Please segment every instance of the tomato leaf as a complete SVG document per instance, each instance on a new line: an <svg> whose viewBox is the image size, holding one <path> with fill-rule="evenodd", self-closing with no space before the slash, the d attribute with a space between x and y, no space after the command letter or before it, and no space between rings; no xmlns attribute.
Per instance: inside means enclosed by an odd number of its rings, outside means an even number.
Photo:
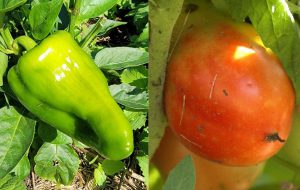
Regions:
<svg viewBox="0 0 300 190"><path fill-rule="evenodd" d="M33 140L35 128L35 121L31 119L25 117L17 112L17 110L12 107L6 108L8 107L4 107L0 109L0 150L0 178L4 177L7 174L16 166L25 154L31 144Z"/></svg>
<svg viewBox="0 0 300 190"><path fill-rule="evenodd" d="M184 189L189 190L195 189L195 172L192 158L190 156L186 156L170 173L167 179L163 188L163 190L180 190Z"/></svg>
<svg viewBox="0 0 300 190"><path fill-rule="evenodd" d="M253 25L256 29L258 33L261 37L265 45L273 50L278 56L282 62L284 67L292 81L297 92L300 92L300 81L299 77L300 63L300 36L299 27L296 22L288 7L287 3L284 1L269 0L265 1L255 0L251 1L252 6L252 10L249 16L251 20ZM296 93L297 103L299 103L300 99L300 93Z"/></svg>
<svg viewBox="0 0 300 190"><path fill-rule="evenodd" d="M240 21L244 21L244 19L248 16L249 12L249 6L251 5L250 2L252 1L244 0L239 1L235 0L212 0L212 2L216 8L223 12L227 14L231 14L231 15L235 20Z"/></svg>
<svg viewBox="0 0 300 190"><path fill-rule="evenodd" d="M298 168L294 168L293 166L286 163L277 157L276 156L268 160L268 161L262 174L256 181L254 185L252 186L251 190L279 190L284 188L281 188L284 183L288 183L289 182L299 186L300 184L300 176L296 174L298 174Z"/></svg>

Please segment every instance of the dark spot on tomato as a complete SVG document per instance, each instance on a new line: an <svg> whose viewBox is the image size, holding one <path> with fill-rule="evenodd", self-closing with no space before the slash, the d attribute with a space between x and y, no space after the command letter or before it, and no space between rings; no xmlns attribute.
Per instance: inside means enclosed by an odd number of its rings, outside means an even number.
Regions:
<svg viewBox="0 0 300 190"><path fill-rule="evenodd" d="M191 29L195 26L192 24L188 26L188 29Z"/></svg>
<svg viewBox="0 0 300 190"><path fill-rule="evenodd" d="M162 31L160 30L157 31L159 32L157 33L162 34Z"/></svg>
<svg viewBox="0 0 300 190"><path fill-rule="evenodd" d="M273 142L278 141L282 143L286 142L285 141L285 140L279 137L278 133L274 133L266 135L264 140L268 142Z"/></svg>
<svg viewBox="0 0 300 190"><path fill-rule="evenodd" d="M204 129L204 126L202 125L197 125L196 127L198 132L201 133L203 133Z"/></svg>
<svg viewBox="0 0 300 190"><path fill-rule="evenodd" d="M222 183L219 184L219 189L222 190L226 190L226 188L224 184Z"/></svg>
<svg viewBox="0 0 300 190"><path fill-rule="evenodd" d="M186 12L187 13L196 11L198 9L198 5L194 4L191 3L191 4L186 5L185 13Z"/></svg>
<svg viewBox="0 0 300 190"><path fill-rule="evenodd" d="M224 96L228 96L229 95L227 91L225 90L227 89L223 89L223 92Z"/></svg>

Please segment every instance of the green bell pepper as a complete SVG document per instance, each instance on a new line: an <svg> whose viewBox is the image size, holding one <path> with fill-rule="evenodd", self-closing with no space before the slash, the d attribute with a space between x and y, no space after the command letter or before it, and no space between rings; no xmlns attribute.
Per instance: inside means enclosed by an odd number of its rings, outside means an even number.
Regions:
<svg viewBox="0 0 300 190"><path fill-rule="evenodd" d="M128 157L133 151L133 131L127 119L122 111L110 94L106 78L93 61L79 46L68 32L62 31L57 32L43 40L39 45L30 50L20 57L17 64L10 69L8 73L8 81L11 88L21 103L41 120L56 128L66 134L97 150L103 157L113 160L119 160Z"/></svg>

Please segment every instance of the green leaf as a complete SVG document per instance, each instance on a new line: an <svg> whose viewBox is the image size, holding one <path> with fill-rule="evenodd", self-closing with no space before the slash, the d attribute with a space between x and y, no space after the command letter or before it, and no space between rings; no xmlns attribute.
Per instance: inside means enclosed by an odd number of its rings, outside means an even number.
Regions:
<svg viewBox="0 0 300 190"><path fill-rule="evenodd" d="M231 14L231 15L235 20L240 21L244 21L244 20L249 13L249 6L251 6L251 1L247 0L243 0L239 1L235 0L212 0L212 2L217 9L226 13L227 14Z"/></svg>
<svg viewBox="0 0 300 190"><path fill-rule="evenodd" d="M133 45L138 47L142 47L146 49L146 50L148 49L149 35L149 24L147 23L141 34L139 36L132 38Z"/></svg>
<svg viewBox="0 0 300 190"><path fill-rule="evenodd" d="M146 89L148 85L148 70L143 66L137 66L139 67L134 67L125 69L122 73L121 75L121 79L122 83L131 84L129 85L135 86L141 89Z"/></svg>
<svg viewBox="0 0 300 190"><path fill-rule="evenodd" d="M100 163L99 163L98 167L94 170L94 178L96 185L101 186L99 187L103 186L106 180L106 178L107 178L105 173Z"/></svg>
<svg viewBox="0 0 300 190"><path fill-rule="evenodd" d="M109 70L107 69L119 70L130 67L133 67L141 65L148 63L148 54L149 53L144 50L136 48L126 47L115 47L111 48L106 48L100 51L96 54L95 61L96 65L102 69Z"/></svg>
<svg viewBox="0 0 300 190"><path fill-rule="evenodd" d="M43 141L48 142L54 144L71 144L72 142L72 138L65 134L59 131L47 124L42 122L39 122L38 127L38 134L41 138Z"/></svg>
<svg viewBox="0 0 300 190"><path fill-rule="evenodd" d="M148 128L143 128L143 129L142 133L138 136L138 150L142 151L142 153L148 155L148 151L149 137Z"/></svg>
<svg viewBox="0 0 300 190"><path fill-rule="evenodd" d="M10 174L8 176L7 174L4 178L0 179L0 189L3 190L25 190L27 189L23 181L23 180L20 179L16 176L14 176Z"/></svg>
<svg viewBox="0 0 300 190"><path fill-rule="evenodd" d="M29 160L27 155L25 155L13 170L12 172L17 176L18 176L19 179L24 180L30 173L30 169L31 169Z"/></svg>
<svg viewBox="0 0 300 190"><path fill-rule="evenodd" d="M121 84L119 85L111 85L109 86L110 92L113 97L118 103L123 105L129 108L136 110L147 111L148 109L148 95L146 91L143 91L141 92L136 88L127 84Z"/></svg>
<svg viewBox="0 0 300 190"><path fill-rule="evenodd" d="M104 13L110 9L116 4L118 0L83 0L80 7L80 13L78 17L79 20L82 20L92 18L99 16Z"/></svg>
<svg viewBox="0 0 300 190"><path fill-rule="evenodd" d="M114 28L119 26L124 25L127 23L125 22L118 21L107 19L102 19L101 22L101 30L100 30L98 35L101 36L102 36L108 32L110 30ZM85 38L88 34L94 27L97 24L87 24L82 26L82 31L78 37L79 37L78 41L80 41Z"/></svg>
<svg viewBox="0 0 300 190"><path fill-rule="evenodd" d="M142 30L148 21L148 14L149 10L148 3L142 2L144 3L139 3L136 8L130 11L126 16L133 16L133 21L139 33Z"/></svg>
<svg viewBox="0 0 300 190"><path fill-rule="evenodd" d="M251 6L250 19L253 25L262 39L264 44L268 47L272 49L280 59L282 61L283 65L292 81L296 90L296 97L297 103L300 103L300 80L299 76L300 64L300 36L299 27L288 8L286 1L268 0L264 1L256 0L251 0Z"/></svg>
<svg viewBox="0 0 300 190"><path fill-rule="evenodd" d="M285 182L290 182L294 184L295 185L300 186L300 176L296 174L298 174L298 170L291 165L287 164L283 161L282 160L277 158L278 157L273 157L267 162L262 174L255 182L256 183L252 186L251 190L282 190L282 184Z"/></svg>
<svg viewBox="0 0 300 190"><path fill-rule="evenodd" d="M30 12L29 16L29 20L30 26L32 30L32 33L35 39L41 40L47 36L53 29L53 27L56 22L63 3L63 0L51 0L53 1L48 1L36 2Z"/></svg>
<svg viewBox="0 0 300 190"><path fill-rule="evenodd" d="M147 119L146 117L146 113L144 112L136 112L125 110L123 111L124 113L131 125L133 130L139 129L144 126L145 126L145 123Z"/></svg>
<svg viewBox="0 0 300 190"><path fill-rule="evenodd" d="M164 180L162 175L160 171L154 164L150 162L149 165L149 182L148 189L153 190L151 189L156 190L161 190L163 188Z"/></svg>
<svg viewBox="0 0 300 190"><path fill-rule="evenodd" d="M138 160L138 163L142 171L143 175L144 176L146 185L149 187L149 159L148 155L139 155L135 158Z"/></svg>
<svg viewBox="0 0 300 190"><path fill-rule="evenodd" d="M2 0L0 4L0 13L4 13L12 10L20 6L26 2L28 0Z"/></svg>
<svg viewBox="0 0 300 190"><path fill-rule="evenodd" d="M79 167L80 160L78 156L71 146L63 144L56 144L44 143L36 155L34 159L36 164L34 169L37 175L45 179L49 180L66 185L71 184L76 174Z"/></svg>
<svg viewBox="0 0 300 190"><path fill-rule="evenodd" d="M3 77L6 71L8 64L8 56L5 54L1 52L0 53L0 86L4 85L3 84Z"/></svg>
<svg viewBox="0 0 300 190"><path fill-rule="evenodd" d="M0 109L0 150L0 178L4 177L7 174L18 164L29 148L33 140L35 128L35 121L31 119L27 118L20 114L12 107L6 108L8 107L4 107Z"/></svg>
<svg viewBox="0 0 300 190"><path fill-rule="evenodd" d="M163 190L183 190L181 189L190 190L194 190L195 188L195 172L192 158L190 156L186 156L174 169L172 169L165 183Z"/></svg>
<svg viewBox="0 0 300 190"><path fill-rule="evenodd" d="M123 162L122 161L118 161L110 160L105 159L102 164L103 169L106 174L109 175L115 175L113 174L120 172L123 168L124 170L125 166Z"/></svg>

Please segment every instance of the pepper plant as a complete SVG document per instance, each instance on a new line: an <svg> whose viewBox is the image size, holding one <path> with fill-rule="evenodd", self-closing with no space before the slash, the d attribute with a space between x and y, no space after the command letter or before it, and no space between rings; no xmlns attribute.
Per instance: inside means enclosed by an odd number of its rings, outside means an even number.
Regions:
<svg viewBox="0 0 300 190"><path fill-rule="evenodd" d="M0 104L0 189L27 189L30 185L24 181L30 181L33 186L37 176L45 180L49 180L56 184L56 188L68 185L79 188L99 188L109 189L109 184L115 188L126 187L126 179L134 176L140 181L130 186L139 189L146 189L148 168L148 152L147 148L148 138L147 120L148 104L147 71L148 55L148 8L147 1L120 0L47 0L41 1L9 0L0 5L0 83L1 87Z"/></svg>

